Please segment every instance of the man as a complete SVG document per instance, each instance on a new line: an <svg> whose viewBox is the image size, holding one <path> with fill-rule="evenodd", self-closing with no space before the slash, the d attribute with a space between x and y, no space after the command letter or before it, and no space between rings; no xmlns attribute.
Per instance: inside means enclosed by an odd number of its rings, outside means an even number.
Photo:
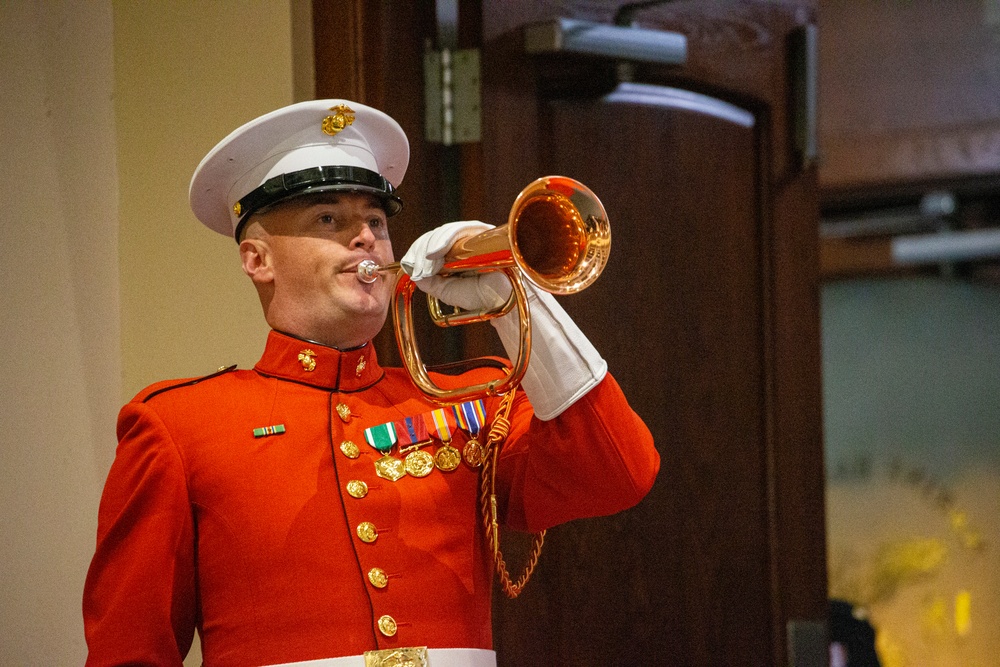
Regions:
<svg viewBox="0 0 1000 667"><path fill-rule="evenodd" d="M197 217L215 231L236 236L243 268L258 291L270 332L261 361L251 370L227 369L209 377L153 384L122 409L118 424L119 447L102 498L96 551L83 595L90 665L179 665L198 628L206 665L325 665L426 664L434 667L494 665L490 616L492 561L477 507L481 459L476 452L499 408L498 398L444 408L424 398L401 369L381 369L369 341L384 324L393 285L384 277L368 285L356 277L363 259L386 265L393 256L386 220L402 208L396 191L407 167L409 143L396 122L377 110L342 99L295 104L252 121L227 137L201 162L191 182L191 205ZM528 371L510 413L510 430L496 470L502 524L534 532L574 518L612 513L636 504L650 489L660 464L648 430L628 405L597 352L550 295L531 290L534 346ZM453 242L486 226L466 222L446 225L422 236L401 261L419 285L466 307L499 299L505 289L495 278L443 278L435 275ZM437 381L465 387L501 376L496 367L480 367ZM505 345L517 347L515 314L493 321Z"/></svg>

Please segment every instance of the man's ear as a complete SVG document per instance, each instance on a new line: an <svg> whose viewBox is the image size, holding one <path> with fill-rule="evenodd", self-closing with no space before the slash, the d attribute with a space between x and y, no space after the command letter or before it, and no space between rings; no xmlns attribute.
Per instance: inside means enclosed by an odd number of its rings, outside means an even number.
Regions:
<svg viewBox="0 0 1000 667"><path fill-rule="evenodd" d="M239 248L243 270L255 284L261 285L273 282L274 278L273 271L273 255L266 241L258 238L250 238L241 241Z"/></svg>

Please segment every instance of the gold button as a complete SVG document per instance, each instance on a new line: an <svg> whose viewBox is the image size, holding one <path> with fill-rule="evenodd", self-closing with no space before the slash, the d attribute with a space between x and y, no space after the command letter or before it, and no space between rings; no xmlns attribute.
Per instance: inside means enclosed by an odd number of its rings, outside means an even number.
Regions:
<svg viewBox="0 0 1000 667"><path fill-rule="evenodd" d="M345 423L349 421L352 415L351 411L348 405L344 403L337 403L336 410L339 416Z"/></svg>
<svg viewBox="0 0 1000 667"><path fill-rule="evenodd" d="M357 534L362 541L366 543L372 543L377 539L378 535L376 527L370 522L363 522L357 526Z"/></svg>
<svg viewBox="0 0 1000 667"><path fill-rule="evenodd" d="M378 619L378 626L381 633L387 637L391 637L395 635L397 631L397 625L395 620L389 615L384 615Z"/></svg>
<svg viewBox="0 0 1000 667"><path fill-rule="evenodd" d="M358 447L351 440L345 440L340 444L340 449L344 455L351 459L355 459L359 457L360 452Z"/></svg>
<svg viewBox="0 0 1000 667"><path fill-rule="evenodd" d="M347 483L346 487L348 494L354 498L359 499L364 498L368 492L368 486L363 480L352 480Z"/></svg>
<svg viewBox="0 0 1000 667"><path fill-rule="evenodd" d="M381 589L387 587L388 580L386 572L380 568L375 567L368 572L368 577L371 584L377 588Z"/></svg>

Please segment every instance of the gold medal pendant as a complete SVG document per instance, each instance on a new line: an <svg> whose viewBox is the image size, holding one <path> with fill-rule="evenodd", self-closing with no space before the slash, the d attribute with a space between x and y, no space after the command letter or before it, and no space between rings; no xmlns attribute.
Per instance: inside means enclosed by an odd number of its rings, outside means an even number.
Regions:
<svg viewBox="0 0 1000 667"><path fill-rule="evenodd" d="M434 458L426 452L418 450L408 454L405 459L405 471L412 476L420 478L425 477L434 469Z"/></svg>
<svg viewBox="0 0 1000 667"><path fill-rule="evenodd" d="M480 467L483 463L485 458L485 451L481 444L475 439L470 439L463 449L463 457L467 465L476 468Z"/></svg>
<svg viewBox="0 0 1000 667"><path fill-rule="evenodd" d="M450 472L456 470L462 459L461 453L447 442L437 449L434 460L436 467L445 472Z"/></svg>
<svg viewBox="0 0 1000 667"><path fill-rule="evenodd" d="M375 462L376 474L380 477L394 482L406 475L406 469L402 461L386 454Z"/></svg>

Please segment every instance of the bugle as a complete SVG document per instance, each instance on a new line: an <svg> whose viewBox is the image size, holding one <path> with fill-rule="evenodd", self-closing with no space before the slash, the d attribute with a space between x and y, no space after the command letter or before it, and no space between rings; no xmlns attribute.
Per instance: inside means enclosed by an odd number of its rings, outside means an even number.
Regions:
<svg viewBox="0 0 1000 667"><path fill-rule="evenodd" d="M584 289L595 281L607 264L611 240L610 227L604 207L594 193L582 183L564 176L547 176L533 181L519 193L510 211L506 224L460 240L449 250L439 276L496 271L504 273L512 285L511 297L500 307L479 311L447 312L438 300L428 294L428 305L432 320L439 326L452 326L484 321L505 315L517 307L519 319L520 343L517 357L505 377L483 384L445 390L431 380L419 354L411 312L411 304L416 284L395 263L381 267L367 260L358 267L358 279L364 282L374 282L382 272L397 271L398 275L392 306L396 339L404 365L417 387L428 396L441 403L460 402L475 397L504 394L519 383L526 370L531 346L530 314L522 276L543 290L555 294L572 294Z"/></svg>

